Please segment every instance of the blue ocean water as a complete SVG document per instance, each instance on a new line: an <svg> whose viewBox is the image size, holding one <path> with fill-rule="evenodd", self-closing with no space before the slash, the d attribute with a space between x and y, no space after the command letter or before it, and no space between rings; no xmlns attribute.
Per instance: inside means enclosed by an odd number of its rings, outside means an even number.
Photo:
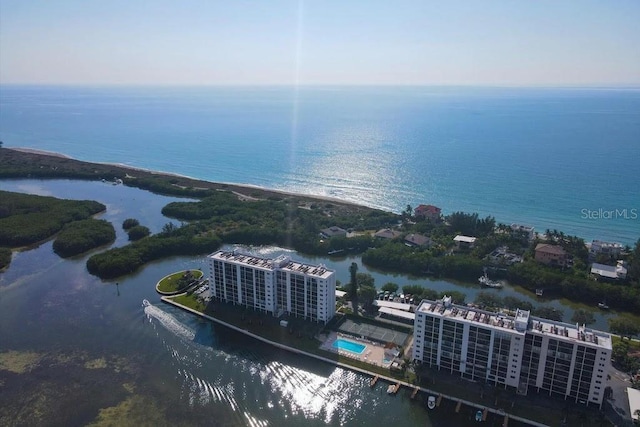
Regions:
<svg viewBox="0 0 640 427"><path fill-rule="evenodd" d="M375 87L87 87L0 86L0 138L7 147L26 147L59 152L82 160L117 163L182 174L214 181L239 183L336 198L398 212L410 204L430 203L440 206L445 214L460 210L495 216L498 222L534 225L538 231L556 229L583 237L632 244L640 237L640 89Z"/></svg>

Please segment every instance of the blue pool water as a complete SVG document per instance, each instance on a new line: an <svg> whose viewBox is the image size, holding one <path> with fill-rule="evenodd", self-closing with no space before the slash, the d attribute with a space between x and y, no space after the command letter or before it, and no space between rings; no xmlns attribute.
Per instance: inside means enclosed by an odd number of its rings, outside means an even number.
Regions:
<svg viewBox="0 0 640 427"><path fill-rule="evenodd" d="M333 347L341 350L345 350L357 354L361 354L367 346L365 345L346 340L342 339L338 339L333 343Z"/></svg>

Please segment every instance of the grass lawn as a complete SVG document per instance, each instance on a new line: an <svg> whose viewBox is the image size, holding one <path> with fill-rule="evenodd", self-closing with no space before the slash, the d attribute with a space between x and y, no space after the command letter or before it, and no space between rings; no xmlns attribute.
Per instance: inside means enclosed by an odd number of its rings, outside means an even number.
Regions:
<svg viewBox="0 0 640 427"><path fill-rule="evenodd" d="M199 270L188 270L192 273L193 277L189 279L184 278L185 271L177 272L167 276L160 280L158 284L157 289L161 292L176 292L180 291L185 288L190 284L192 280L202 278L203 272Z"/></svg>
<svg viewBox="0 0 640 427"><path fill-rule="evenodd" d="M205 309L205 304L199 299L193 295L178 295L180 296L171 297L171 299L177 303L181 304L197 311L203 312Z"/></svg>

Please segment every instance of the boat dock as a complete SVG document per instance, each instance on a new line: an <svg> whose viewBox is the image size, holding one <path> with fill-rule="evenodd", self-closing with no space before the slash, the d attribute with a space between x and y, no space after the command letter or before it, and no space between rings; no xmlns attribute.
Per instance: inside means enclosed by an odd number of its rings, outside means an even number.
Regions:
<svg viewBox="0 0 640 427"><path fill-rule="evenodd" d="M371 388L375 387L376 384L379 378L379 375L377 375L371 379L370 382L370 386Z"/></svg>
<svg viewBox="0 0 640 427"><path fill-rule="evenodd" d="M411 399L415 399L416 396L420 389L420 388L416 386L413 391L411 395Z"/></svg>
<svg viewBox="0 0 640 427"><path fill-rule="evenodd" d="M373 372L351 365L339 362L278 343L216 318L198 311L176 302L165 296L161 296L161 300L166 303L173 305L191 313L214 322L268 344L281 349L287 350L295 354L304 355L317 360L325 362L329 364L370 376L374 374ZM402 385L406 386L412 389L418 386L421 392L434 395L438 395L438 402L443 398L457 403L456 412L459 412L462 404L492 413L505 416L505 421L509 418L528 424L535 427L548 427L541 423L511 414L505 414L504 410L488 407L478 403L465 400L430 389L405 382L389 376L376 374L376 376L392 383L394 395Z"/></svg>

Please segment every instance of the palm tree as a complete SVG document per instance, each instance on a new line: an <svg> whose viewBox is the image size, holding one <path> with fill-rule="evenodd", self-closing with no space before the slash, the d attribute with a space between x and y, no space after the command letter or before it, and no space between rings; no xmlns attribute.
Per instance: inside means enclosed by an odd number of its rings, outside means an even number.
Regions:
<svg viewBox="0 0 640 427"><path fill-rule="evenodd" d="M349 293L350 293L354 314L358 314L358 292L357 275L358 267L357 263L353 262L349 268L350 274Z"/></svg>

